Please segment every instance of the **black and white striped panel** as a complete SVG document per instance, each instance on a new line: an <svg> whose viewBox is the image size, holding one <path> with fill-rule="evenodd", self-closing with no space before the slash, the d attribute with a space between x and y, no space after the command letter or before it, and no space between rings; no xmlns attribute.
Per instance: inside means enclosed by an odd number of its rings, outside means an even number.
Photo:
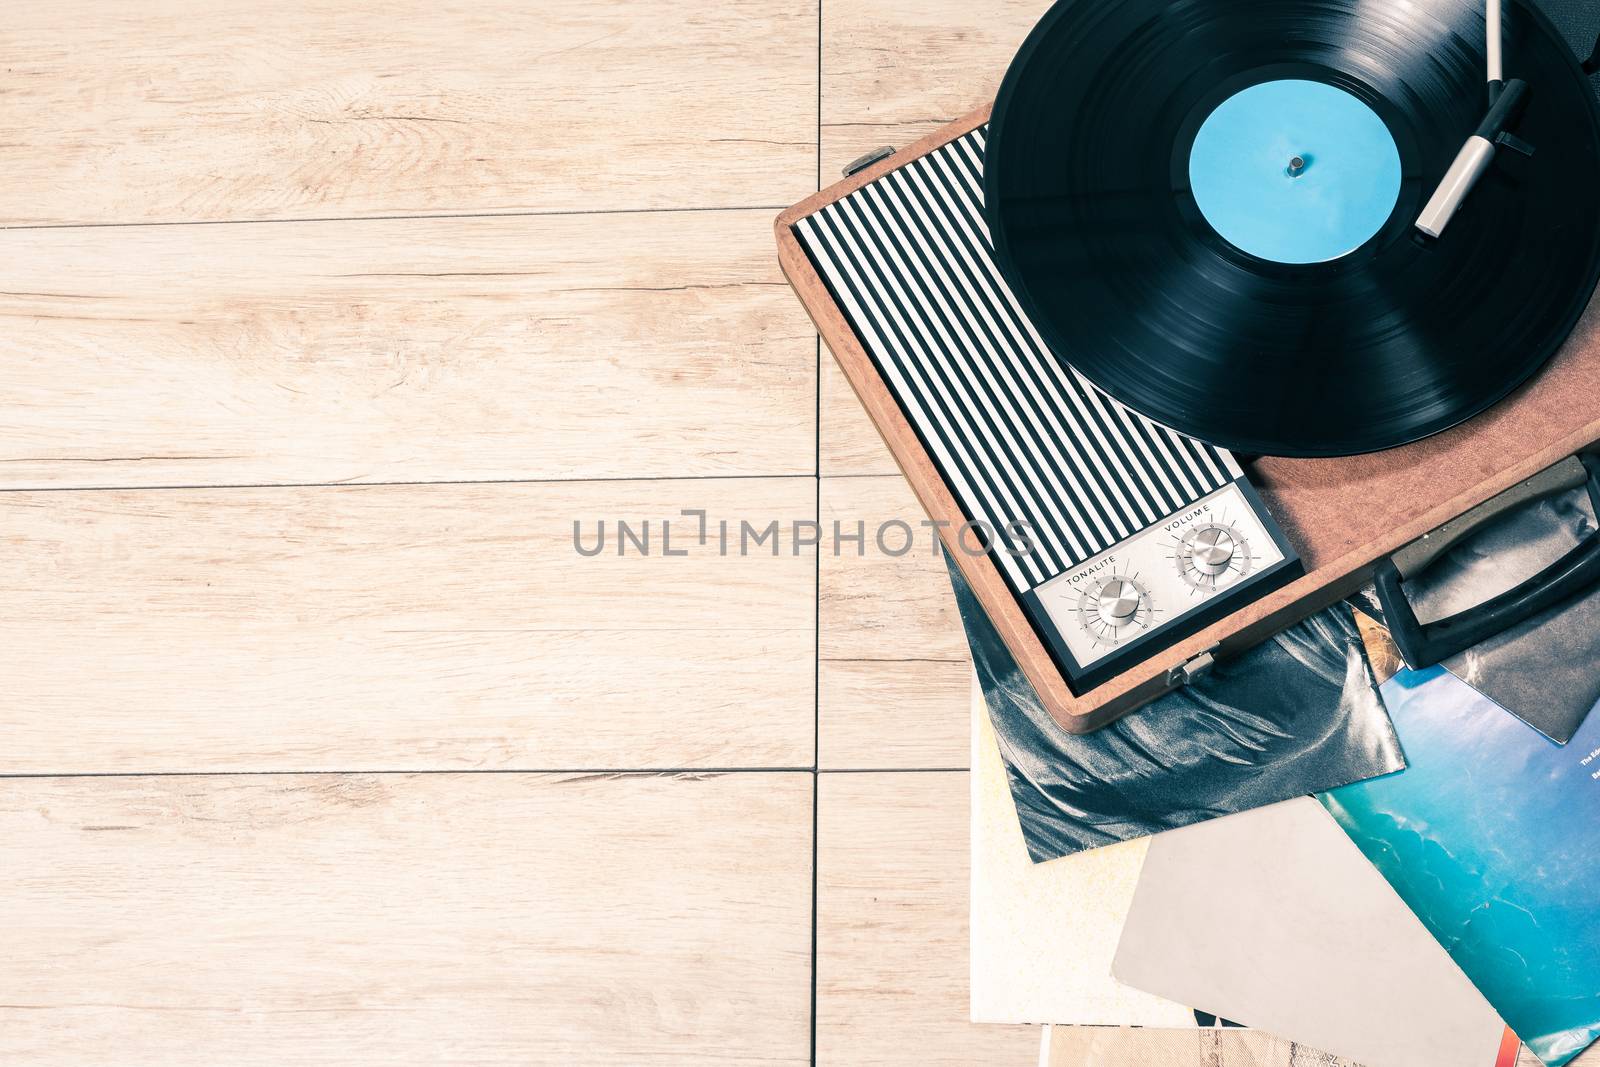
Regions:
<svg viewBox="0 0 1600 1067"><path fill-rule="evenodd" d="M970 519L996 530L1004 547L1018 547L1004 532L1008 523L1028 523L1035 551L1025 556L995 555L1020 589L1031 588L1103 551L1237 478L1241 472L1231 454L1153 423L1102 394L1050 353L999 274L982 209L982 128L880 178L796 224L798 235Z"/></svg>

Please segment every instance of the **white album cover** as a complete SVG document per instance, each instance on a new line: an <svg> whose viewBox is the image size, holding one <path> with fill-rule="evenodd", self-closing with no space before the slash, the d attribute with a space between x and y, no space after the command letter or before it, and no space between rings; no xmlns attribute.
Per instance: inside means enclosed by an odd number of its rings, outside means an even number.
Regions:
<svg viewBox="0 0 1600 1067"><path fill-rule="evenodd" d="M1039 864L1030 860L981 687L974 678L972 694L971 795L970 995L971 1021L982 1023L1052 1023L1197 1028L1191 1009L1116 982L1110 966L1150 839L1141 838Z"/></svg>

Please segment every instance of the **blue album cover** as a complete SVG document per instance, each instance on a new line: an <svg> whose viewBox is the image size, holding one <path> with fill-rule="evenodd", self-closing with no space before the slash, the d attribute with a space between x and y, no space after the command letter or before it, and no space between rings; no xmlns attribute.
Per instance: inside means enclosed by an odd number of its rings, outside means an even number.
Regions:
<svg viewBox="0 0 1600 1067"><path fill-rule="evenodd" d="M1567 1063L1600 1035L1600 714L1591 715L1565 748L1534 732L1442 667L1401 672L1380 686L1409 764L1405 772L1336 789L1320 797L1335 818L1527 1046L1550 1067Z"/></svg>

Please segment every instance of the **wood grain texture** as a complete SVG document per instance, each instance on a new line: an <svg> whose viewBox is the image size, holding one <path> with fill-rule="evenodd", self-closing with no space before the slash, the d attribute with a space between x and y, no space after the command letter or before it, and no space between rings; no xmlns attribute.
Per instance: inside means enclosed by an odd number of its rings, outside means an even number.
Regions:
<svg viewBox="0 0 1600 1067"><path fill-rule="evenodd" d="M1105 1027L1079 1027L1055 1026L1050 1029L1046 1067L1201 1067L1360 1067L1352 1062L1262 1031L1230 1029L1175 1031ZM1593 1046L1571 1062L1570 1067L1593 1067L1600 1062L1600 1046ZM1523 1046L1516 1062L1518 1067L1542 1067L1541 1061Z"/></svg>
<svg viewBox="0 0 1600 1067"><path fill-rule="evenodd" d="M967 1022L968 952L968 871L967 776L965 772L824 774L819 777L817 923L817 1063L824 1064L1012 1065L1029 1067L1039 1061L1039 1027L974 1025Z"/></svg>
<svg viewBox="0 0 1600 1067"><path fill-rule="evenodd" d="M850 386L848 380L831 355L825 353L819 380L819 466L823 476L900 475L893 456Z"/></svg>
<svg viewBox="0 0 1600 1067"><path fill-rule="evenodd" d="M25 779L0 782L0 869L6 870L4 963L0 963L0 1061L32 1067L331 1064L798 1064L808 1061L812 785L807 774L742 774L726 776L341 775L153 778Z"/></svg>
<svg viewBox="0 0 1600 1067"><path fill-rule="evenodd" d="M0 772L38 772L782 767L810 765L813 752L814 561L811 552L720 556L714 525L707 546L696 545L682 508L705 508L711 521L810 519L814 484L804 478L454 486L0 493L0 678L5 679L7 722ZM616 556L615 522L653 523L652 556ZM573 551L573 523L581 519L587 547L604 519L608 550L590 559ZM674 518L672 550L688 556L663 557L660 522Z"/></svg>
<svg viewBox="0 0 1600 1067"><path fill-rule="evenodd" d="M822 522L830 538L834 521L849 534L862 522L868 532L865 553L857 555L852 544L836 556L827 538L820 561L819 589L818 742L820 765L825 768L864 768L967 767L969 758L970 656L943 558L932 551L932 531L918 526L926 517L905 480L897 476L822 479ZM874 544L874 530L891 519L906 523L917 536L914 548L901 557L886 555ZM885 536L892 549L902 544L899 530Z"/></svg>
<svg viewBox="0 0 1600 1067"><path fill-rule="evenodd" d="M0 142L26 149L7 153L7 180L0 194L0 224L111 223L524 211L566 211L783 205L814 187L816 171L817 6L760 0L708 5L688 0L603 5L582 0L499 0L470 4L399 0L381 5L324 0L199 2L168 0L131 7L98 0L68 0L8 11L5 66L0 69Z"/></svg>
<svg viewBox="0 0 1600 1067"><path fill-rule="evenodd" d="M816 336L773 260L766 212L743 211L572 216L0 231L0 392L7 400L6 428L0 435L0 487L245 484L813 473L815 468Z"/></svg>
<svg viewBox="0 0 1600 1067"><path fill-rule="evenodd" d="M980 105L990 104L1015 51L1039 17L1048 9L1051 0L986 0L980 4L958 0L841 0L822 5L822 172L824 184L838 177L844 164L876 146L885 144L901 148Z"/></svg>
<svg viewBox="0 0 1600 1067"><path fill-rule="evenodd" d="M1352 1062L1262 1031L1225 1028L1173 1030L1114 1027L1053 1026L1050 1031L1044 1067L1147 1067L1158 1064L1162 1067L1360 1067Z"/></svg>

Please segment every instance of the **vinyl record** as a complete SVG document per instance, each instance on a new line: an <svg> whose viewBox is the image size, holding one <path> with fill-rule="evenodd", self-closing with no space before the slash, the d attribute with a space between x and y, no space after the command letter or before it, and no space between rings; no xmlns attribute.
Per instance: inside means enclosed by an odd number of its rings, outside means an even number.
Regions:
<svg viewBox="0 0 1600 1067"><path fill-rule="evenodd" d="M998 260L1053 351L1113 397L1177 430L1244 453L1305 456L1353 454L1402 444L1460 423L1507 394L1550 358L1578 321L1600 275L1600 120L1588 80L1542 13L1507 0L1503 29L1505 75L1529 83L1528 105L1512 132L1535 149L1531 157L1503 148L1440 238L1425 241L1412 223L1486 110L1484 12L1477 0L1060 0L1034 29L1011 66L995 103L985 160L986 207Z"/></svg>

